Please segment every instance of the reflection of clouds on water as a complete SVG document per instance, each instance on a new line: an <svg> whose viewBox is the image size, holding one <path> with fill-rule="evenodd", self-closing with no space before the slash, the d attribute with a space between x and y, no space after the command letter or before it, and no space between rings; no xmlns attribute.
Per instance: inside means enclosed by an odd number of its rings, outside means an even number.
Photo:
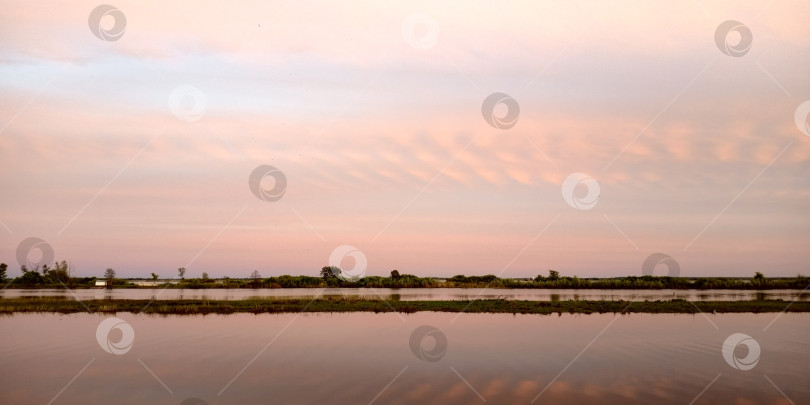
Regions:
<svg viewBox="0 0 810 405"><path fill-rule="evenodd" d="M177 393L154 398L154 403L175 403L191 395L215 403L266 403L268 391L276 403L367 403L407 365L402 373L374 403L406 404L415 403L470 404L481 403L480 398L451 370L451 366L490 403L530 403L613 318L612 314L546 316L499 314L464 314L450 325L455 314L422 312L408 315L406 323L392 313L239 314L226 316L136 316L121 314L121 318L137 327L138 341L131 354L144 357L150 368ZM754 373L733 374L719 352L723 337L700 316L635 314L621 317L554 382L535 403L623 404L628 403L688 403L719 372L724 376L701 396L701 403L734 403L735 398L756 403L779 403L779 394L761 375L768 374L797 404L810 401L810 388L806 383L806 358L800 357L810 333L805 326L806 314L784 314L768 333L756 337L768 352ZM25 314L0 318L0 328L16 331L6 337L0 355L35 347L49 347L41 351L27 351L25 356L4 355L4 367L16 370L0 383L20 388L3 392L7 403L34 402L47 403L53 390L41 389L42 385L74 373L94 355L98 358L59 400L65 403L123 403L118 398L136 398L147 383L159 385L143 367L121 367L120 356L98 356L99 348L86 331L93 331L103 317L96 314ZM406 343L416 324L437 325L452 345L440 362L426 362L415 358ZM759 324L761 330L774 315L727 314L711 316L724 328L735 330ZM280 335L220 397L216 393L274 336ZM60 323L59 335L53 335L54 321ZM115 386L116 390L97 390L99 386ZM121 384L121 381L144 381L137 384Z"/></svg>

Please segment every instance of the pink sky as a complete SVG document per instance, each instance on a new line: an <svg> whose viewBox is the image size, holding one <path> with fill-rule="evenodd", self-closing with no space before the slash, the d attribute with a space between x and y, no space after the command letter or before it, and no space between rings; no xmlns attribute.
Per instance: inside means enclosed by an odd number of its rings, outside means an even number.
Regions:
<svg viewBox="0 0 810 405"><path fill-rule="evenodd" d="M556 269L565 275L594 276L641 275L641 263L652 253L663 252L678 260L682 276L791 275L810 273L804 252L810 251L810 138L799 130L793 114L810 96L810 4L804 1L748 2L593 3L589 2L409 2L314 3L248 2L238 4L152 1L109 3L126 16L126 30L118 41L103 41L91 32L87 18L98 3L5 1L0 19L0 188L0 259L19 275L16 250L23 239L37 236L51 244L57 259L71 260L79 275L99 275L109 266L123 276L173 275L183 265L192 278L200 275L245 277L256 268L263 275L316 274L339 245L353 245L367 257L369 275L385 275L392 269L420 275L488 274L523 278ZM258 165L272 165L283 171L288 183L284 197L272 203L253 196L247 178ZM715 43L715 29L726 20L740 20L754 34L751 50L739 58L723 54ZM483 100L496 91L510 95L520 106L519 120L510 129L494 129L481 114ZM571 173L586 173L598 183L601 195L592 209L577 210L562 197L563 182ZM180 119L170 107L173 89L194 88L206 104L195 110L190 95L173 106L192 120ZM408 21L435 22L409 30ZM101 30L113 27L113 17L104 17Z"/></svg>

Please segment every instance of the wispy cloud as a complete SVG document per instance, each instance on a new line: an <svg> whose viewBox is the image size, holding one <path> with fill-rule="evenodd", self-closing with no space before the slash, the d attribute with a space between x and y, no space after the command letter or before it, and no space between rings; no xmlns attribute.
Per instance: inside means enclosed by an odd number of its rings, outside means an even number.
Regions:
<svg viewBox="0 0 810 405"><path fill-rule="evenodd" d="M795 142L680 260L686 273L747 274L767 262L787 276L803 271L799 258L810 238L805 208L810 201L806 169L810 163L810 141L796 129L792 113L810 89L806 76L810 29L801 17L810 11L804 2L778 3L763 13L759 2L713 4L707 15L691 2L649 5L555 2L465 3L464 7L426 3L417 6L435 19L441 30L435 47L417 50L402 39L402 21L416 6L406 1L381 7L374 2L321 4L318 8L272 2L251 2L228 8L205 4L147 2L119 6L127 17L127 32L118 42L104 42L90 34L85 20L96 3L31 5L21 1L8 3L0 20L0 86L2 92L0 159L3 222L16 231L0 235L0 259L12 258L19 238L35 234L54 244L57 256L71 259L87 274L114 264L125 275L144 275L156 268L171 268L205 244L211 229L248 202L249 209L194 265L200 269L239 273L258 267L269 273L316 271L336 245L354 243L369 256L370 272L384 273L394 266L419 274L491 273L549 217L563 211L556 230L512 267L516 274L528 275L549 267L586 276L631 273L648 252L678 250L793 138ZM743 58L724 57L715 47L713 35L718 19L743 18L755 33L755 47ZM270 164L284 171L289 187L283 199L272 205L256 200L246 185L249 172L259 164ZM602 188L599 203L592 211L573 211L560 196L563 180L574 171L593 175ZM483 98L496 91L515 97L521 109L518 125L507 131L491 128L480 115ZM180 121L169 108L169 94L179 85L192 85L206 96L205 115L197 122ZM163 127L165 131L72 225L68 236L57 236L60 227ZM608 215L639 246L638 254L603 216ZM368 242L390 221L390 227L372 247ZM712 64L684 91L684 86L713 59ZM636 135L635 139L607 170L602 170Z"/></svg>

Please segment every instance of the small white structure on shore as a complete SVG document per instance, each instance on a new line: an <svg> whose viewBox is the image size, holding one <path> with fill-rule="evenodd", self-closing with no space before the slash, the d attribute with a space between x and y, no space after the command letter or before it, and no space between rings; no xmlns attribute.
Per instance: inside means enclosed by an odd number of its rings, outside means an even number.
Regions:
<svg viewBox="0 0 810 405"><path fill-rule="evenodd" d="M107 283L106 280L96 280L95 283L95 287L106 287Z"/></svg>

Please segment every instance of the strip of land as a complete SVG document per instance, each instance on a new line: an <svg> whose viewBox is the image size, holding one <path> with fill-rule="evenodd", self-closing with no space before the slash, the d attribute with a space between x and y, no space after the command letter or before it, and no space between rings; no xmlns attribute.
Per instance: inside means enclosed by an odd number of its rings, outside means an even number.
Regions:
<svg viewBox="0 0 810 405"><path fill-rule="evenodd" d="M354 312L366 312L383 313L390 312L411 313L427 311L440 312L540 314L546 315L568 313L586 314L597 313L748 313L783 312L810 312L810 302L804 301L762 300L740 301L689 301L678 299L662 301L644 301L640 302L580 300L561 301L491 300L423 301L380 300L349 297L306 299L291 299L281 298L234 300L148 300L108 299L79 301L54 297L0 298L0 314L29 313L138 313L168 315L222 314L245 313Z"/></svg>
<svg viewBox="0 0 810 405"><path fill-rule="evenodd" d="M334 287L351 288L488 288L521 289L689 289L701 290L722 289L749 290L784 289L807 289L810 285L810 278L800 275L793 277L765 277L763 273L757 271L753 277L677 277L648 275L605 278L584 278L564 276L555 270L549 270L548 276L538 275L533 278L501 278L492 274L477 276L456 275L448 278L432 277L421 277L392 270L389 277L367 276L358 279L344 276L340 267L328 266L321 268L319 277L306 275L283 275L264 278L256 270L246 279L226 277L220 278L210 278L206 272L199 278L184 278L186 268L178 268L178 279L160 279L159 274L153 273L151 279L116 278L116 271L111 268L105 269L104 278L71 276L70 264L64 260L54 264L53 269L46 266L31 269L21 266L21 276L6 281L7 265L0 262L0 284L5 284L5 288L67 288L74 289L99 287L114 288L177 288L181 289L236 288L330 288Z"/></svg>

